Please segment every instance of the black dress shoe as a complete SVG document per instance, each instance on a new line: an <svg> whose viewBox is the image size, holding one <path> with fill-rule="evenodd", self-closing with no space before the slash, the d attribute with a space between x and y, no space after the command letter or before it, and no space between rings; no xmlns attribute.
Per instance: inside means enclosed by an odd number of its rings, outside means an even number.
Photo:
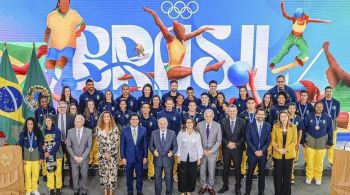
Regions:
<svg viewBox="0 0 350 195"><path fill-rule="evenodd" d="M143 194L140 190L138 193L137 191L137 195L143 195Z"/></svg>
<svg viewBox="0 0 350 195"><path fill-rule="evenodd" d="M226 192L229 188L226 186L224 186L217 192L221 194L222 193Z"/></svg>
<svg viewBox="0 0 350 195"><path fill-rule="evenodd" d="M235 194L237 195L241 195L241 193L240 189L236 189L238 190L235 190Z"/></svg>
<svg viewBox="0 0 350 195"><path fill-rule="evenodd" d="M258 195L265 195L265 193L263 192L259 192Z"/></svg>
<svg viewBox="0 0 350 195"><path fill-rule="evenodd" d="M74 195L79 195L79 193L74 193Z"/></svg>
<svg viewBox="0 0 350 195"><path fill-rule="evenodd" d="M133 195L133 192L128 192L127 195Z"/></svg>
<svg viewBox="0 0 350 195"><path fill-rule="evenodd" d="M56 190L52 189L50 191L49 189L49 194L51 195L55 195L55 191Z"/></svg>
<svg viewBox="0 0 350 195"><path fill-rule="evenodd" d="M249 195L251 194L246 192L244 195Z"/></svg>
<svg viewBox="0 0 350 195"><path fill-rule="evenodd" d="M56 195L61 195L61 189L56 189Z"/></svg>
<svg viewBox="0 0 350 195"><path fill-rule="evenodd" d="M87 193L82 193L82 195L87 195Z"/></svg>

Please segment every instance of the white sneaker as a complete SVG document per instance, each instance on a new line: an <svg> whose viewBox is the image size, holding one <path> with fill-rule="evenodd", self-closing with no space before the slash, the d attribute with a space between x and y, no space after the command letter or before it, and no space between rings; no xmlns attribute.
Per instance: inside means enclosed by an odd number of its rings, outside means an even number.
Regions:
<svg viewBox="0 0 350 195"><path fill-rule="evenodd" d="M32 193L29 192L25 193L25 195L32 195L30 194Z"/></svg>
<svg viewBox="0 0 350 195"><path fill-rule="evenodd" d="M322 181L321 179L316 179L316 183L315 181L316 185L321 185Z"/></svg>
<svg viewBox="0 0 350 195"><path fill-rule="evenodd" d="M36 190L31 193L35 195L40 195L39 191L37 190Z"/></svg>
<svg viewBox="0 0 350 195"><path fill-rule="evenodd" d="M310 185L312 181L312 179L306 179L306 184L309 184Z"/></svg>

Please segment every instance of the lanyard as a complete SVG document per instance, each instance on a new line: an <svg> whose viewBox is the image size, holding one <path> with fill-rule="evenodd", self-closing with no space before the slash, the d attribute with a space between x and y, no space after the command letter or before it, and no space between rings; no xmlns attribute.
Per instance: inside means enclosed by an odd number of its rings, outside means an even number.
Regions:
<svg viewBox="0 0 350 195"><path fill-rule="evenodd" d="M307 103L304 108L303 110L301 107L301 103L298 104L300 114L301 114L302 119L304 119L304 116L306 112L307 108Z"/></svg>
<svg viewBox="0 0 350 195"><path fill-rule="evenodd" d="M328 103L327 100L325 100L327 111L328 114L331 118L331 110L333 102L332 99L329 106L328 107Z"/></svg>
<svg viewBox="0 0 350 195"><path fill-rule="evenodd" d="M30 135L30 133L28 133L29 143L29 151L32 152L33 150L33 145L34 135L33 131Z"/></svg>
<svg viewBox="0 0 350 195"><path fill-rule="evenodd" d="M290 119L292 124L295 124L295 120L296 116L294 116L294 117Z"/></svg>
<svg viewBox="0 0 350 195"><path fill-rule="evenodd" d="M321 115L319 118L320 119L316 119L319 117L315 116L316 127L314 128L317 130L321 129L320 128L319 124L321 119Z"/></svg>
<svg viewBox="0 0 350 195"><path fill-rule="evenodd" d="M248 111L248 115L250 123L252 123L254 119L255 115L255 113L254 113L251 115Z"/></svg>

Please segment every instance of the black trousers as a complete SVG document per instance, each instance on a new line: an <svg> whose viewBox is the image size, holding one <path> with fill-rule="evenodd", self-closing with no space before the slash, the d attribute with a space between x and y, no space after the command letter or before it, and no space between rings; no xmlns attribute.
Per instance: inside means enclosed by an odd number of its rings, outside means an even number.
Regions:
<svg viewBox="0 0 350 195"><path fill-rule="evenodd" d="M293 163L294 159L275 159L274 157L274 181L275 195L291 195L291 178Z"/></svg>
<svg viewBox="0 0 350 195"><path fill-rule="evenodd" d="M67 159L63 158L62 163L62 181L64 184L64 161L67 160L67 163L69 167L69 175L70 177L69 182L70 186L73 186L73 182L72 171L70 160L70 155L68 151L67 152L66 144L63 142L61 142L62 150L66 157L66 158Z"/></svg>
<svg viewBox="0 0 350 195"><path fill-rule="evenodd" d="M258 165L259 172L258 177L258 188L259 194L262 193L264 193L265 185L265 170L267 157L265 155L261 157L252 156L248 156L248 169L246 181L246 193L250 193L252 186L252 177L256 166Z"/></svg>
<svg viewBox="0 0 350 195"><path fill-rule="evenodd" d="M236 191L237 190L241 188L241 171L240 166L241 168L242 159L243 149L239 149L239 148L231 150L226 148L223 148L223 161L224 165L223 176L223 185L224 187L228 187L228 181L230 170L231 161L233 161L235 168L234 173L236 182L235 187Z"/></svg>
<svg viewBox="0 0 350 195"><path fill-rule="evenodd" d="M189 156L187 156L187 161L181 161L179 165L178 166L178 177L179 175L178 182L178 188L179 192L183 193L186 192L191 192L195 191L196 184L197 170L197 161L193 162L189 162Z"/></svg>

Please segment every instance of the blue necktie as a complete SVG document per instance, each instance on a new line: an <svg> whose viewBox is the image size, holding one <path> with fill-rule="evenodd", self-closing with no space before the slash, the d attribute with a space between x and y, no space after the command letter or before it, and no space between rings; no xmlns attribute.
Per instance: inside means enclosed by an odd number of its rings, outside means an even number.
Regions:
<svg viewBox="0 0 350 195"><path fill-rule="evenodd" d="M207 124L206 132L207 138L208 140L209 135L210 131L209 133L210 126L211 125Z"/></svg>
<svg viewBox="0 0 350 195"><path fill-rule="evenodd" d="M161 142L163 146L165 142L165 136L163 132L162 135Z"/></svg>
<svg viewBox="0 0 350 195"><path fill-rule="evenodd" d="M262 125L259 125L258 131L259 137L259 150L260 148L260 139L261 135Z"/></svg>

